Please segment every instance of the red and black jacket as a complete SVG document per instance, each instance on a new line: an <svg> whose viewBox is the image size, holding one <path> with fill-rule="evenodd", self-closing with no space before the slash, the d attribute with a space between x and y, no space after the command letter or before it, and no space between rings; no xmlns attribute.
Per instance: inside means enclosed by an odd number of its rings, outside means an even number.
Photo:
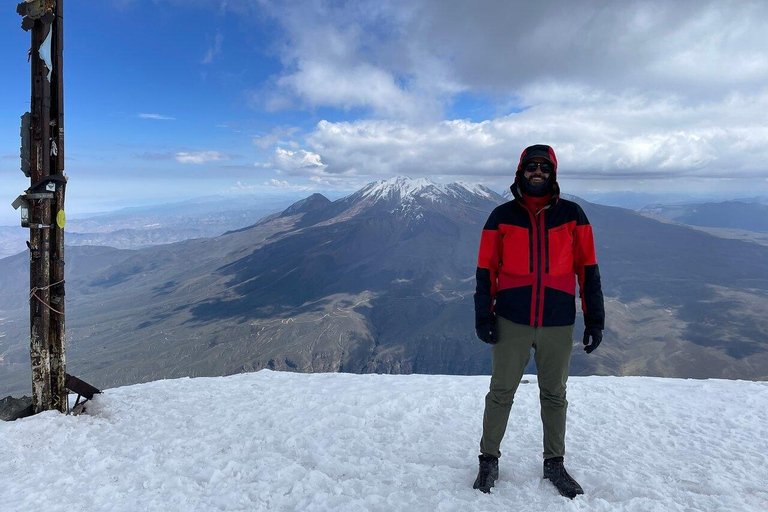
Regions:
<svg viewBox="0 0 768 512"><path fill-rule="evenodd" d="M495 314L517 323L536 327L573 325L575 321L575 282L577 278L586 327L604 328L604 305L591 225L582 209L577 203L559 198L559 186L554 181L551 199L538 213L526 202L517 183L523 178L519 167L516 179L511 188L515 199L499 206L491 213L483 229L479 251L476 275L477 283L475 297L476 326L495 321Z"/></svg>

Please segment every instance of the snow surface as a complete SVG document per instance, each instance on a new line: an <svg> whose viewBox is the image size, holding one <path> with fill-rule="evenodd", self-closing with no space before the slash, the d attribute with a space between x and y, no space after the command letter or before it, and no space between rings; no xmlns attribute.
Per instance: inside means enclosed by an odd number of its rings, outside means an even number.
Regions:
<svg viewBox="0 0 768 512"><path fill-rule="evenodd" d="M94 403L89 415L67 416L52 412L0 425L0 508L3 512L42 511L482 511L768 511L765 455L768 451L768 382L617 377L576 377L569 380L568 468L587 493L569 502L541 477L541 430L535 377L526 376L518 391L500 461L500 479L490 496L473 490L484 397L489 377L299 374L263 371L227 377L169 380L106 390Z"/></svg>

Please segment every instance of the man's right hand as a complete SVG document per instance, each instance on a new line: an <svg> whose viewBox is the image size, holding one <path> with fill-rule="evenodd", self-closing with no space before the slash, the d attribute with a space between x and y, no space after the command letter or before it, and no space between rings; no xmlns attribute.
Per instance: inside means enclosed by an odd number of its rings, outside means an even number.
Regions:
<svg viewBox="0 0 768 512"><path fill-rule="evenodd" d="M482 341L489 344L495 344L497 341L497 328L495 323L488 322L480 324L476 327L476 333L478 338Z"/></svg>

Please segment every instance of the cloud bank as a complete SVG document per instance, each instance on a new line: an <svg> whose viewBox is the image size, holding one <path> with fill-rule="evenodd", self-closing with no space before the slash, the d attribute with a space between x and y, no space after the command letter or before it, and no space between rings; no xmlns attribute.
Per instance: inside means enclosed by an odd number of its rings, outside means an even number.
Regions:
<svg viewBox="0 0 768 512"><path fill-rule="evenodd" d="M230 159L229 155L218 151L203 151L199 152L179 152L175 154L175 158L179 163L186 164L203 164L211 162L215 162Z"/></svg>
<svg viewBox="0 0 768 512"><path fill-rule="evenodd" d="M330 112L326 119L303 131L281 125L253 139L253 150L262 153L255 168L267 178L315 186L351 186L396 174L467 179L493 184L506 182L523 147L536 143L549 143L557 150L563 175L577 181L625 190L634 189L639 181L665 180L682 189L693 180L708 180L715 188L728 181L743 189L753 184L767 192L768 129L763 119L768 103L768 45L764 27L768 20L768 3L756 1L728 2L709 0L550 1L467 2L463 0L414 0L410 2L278 0L195 0L194 4L251 17L255 25L274 27L269 52L280 61L280 68L264 82L255 84L257 110L274 118L282 112ZM178 162L195 163L220 159L214 152L175 155ZM202 62L210 62L220 49L224 35L219 33Z"/></svg>
<svg viewBox="0 0 768 512"><path fill-rule="evenodd" d="M161 120L176 120L176 118L175 117L167 116L155 113L141 113L137 116L142 119Z"/></svg>
<svg viewBox="0 0 768 512"><path fill-rule="evenodd" d="M318 123L302 140L303 151L276 146L270 167L293 176L360 179L384 177L396 174L473 177L481 181L508 176L523 147L537 142L554 145L563 169L572 179L610 181L617 187L632 188L634 180L663 178L684 182L691 179L765 180L768 131L762 118L768 104L768 41L762 28L768 19L768 4L761 2L668 1L620 2L499 2L472 4L458 0L418 0L408 4L297 2L264 5L267 13L284 27L283 70L274 82L275 104L365 110L356 120ZM496 112L482 121L449 116L465 95L481 96ZM317 165L305 165L308 153Z"/></svg>

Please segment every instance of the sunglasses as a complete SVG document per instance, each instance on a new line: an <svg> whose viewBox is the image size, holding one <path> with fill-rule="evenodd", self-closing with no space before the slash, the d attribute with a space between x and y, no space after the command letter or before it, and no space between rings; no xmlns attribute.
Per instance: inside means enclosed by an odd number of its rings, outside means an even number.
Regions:
<svg viewBox="0 0 768 512"><path fill-rule="evenodd" d="M547 174L551 173L553 170L553 166L548 163L540 163L530 162L523 167L523 170L530 173L535 172L537 167L539 167L542 173Z"/></svg>

